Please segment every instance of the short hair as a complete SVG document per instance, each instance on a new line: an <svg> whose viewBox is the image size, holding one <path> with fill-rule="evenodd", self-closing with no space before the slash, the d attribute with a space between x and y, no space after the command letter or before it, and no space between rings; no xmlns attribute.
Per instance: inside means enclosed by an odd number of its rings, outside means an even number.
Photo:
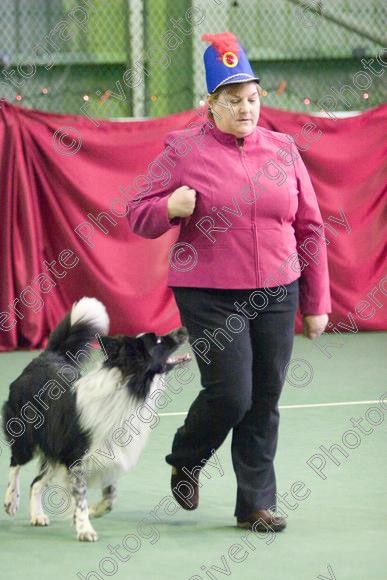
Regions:
<svg viewBox="0 0 387 580"><path fill-rule="evenodd" d="M224 85L217 88L214 92L209 94L210 102L218 100L222 93L226 92L231 89L231 91L238 88L246 83L229 83L231 84ZM257 85L257 91L259 96L263 95L262 94L262 88L259 83L260 82L254 81L248 81L253 82ZM211 111L211 107L209 105L208 110L208 114L212 120L214 117Z"/></svg>

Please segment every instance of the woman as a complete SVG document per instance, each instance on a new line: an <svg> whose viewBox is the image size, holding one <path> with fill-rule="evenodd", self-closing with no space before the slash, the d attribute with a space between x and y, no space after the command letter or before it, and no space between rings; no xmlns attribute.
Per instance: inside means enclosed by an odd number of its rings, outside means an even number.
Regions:
<svg viewBox="0 0 387 580"><path fill-rule="evenodd" d="M278 403L293 345L294 323L298 303L303 316L304 335L311 339L319 336L327 325L330 302L326 250L321 238L323 225L312 184L294 143L285 135L257 127L260 109L258 78L254 74L243 50L231 33L203 36L211 43L204 55L208 92L209 120L188 139L182 130L167 135L165 151L155 160L155 167L164 167L164 173L152 183L152 189L134 203L130 210L129 221L134 232L145 237L157 237L172 228L181 227L177 246L188 254L170 264L169 281L198 362L203 388L191 406L183 426L175 434L171 454L165 458L172 467L171 487L176 500L184 509L194 509L198 506L199 471L232 430L232 461L237 480L236 517L238 527L266 531L268 525L277 532L286 526L285 518L276 516L276 483L273 463L277 445L279 417Z"/></svg>

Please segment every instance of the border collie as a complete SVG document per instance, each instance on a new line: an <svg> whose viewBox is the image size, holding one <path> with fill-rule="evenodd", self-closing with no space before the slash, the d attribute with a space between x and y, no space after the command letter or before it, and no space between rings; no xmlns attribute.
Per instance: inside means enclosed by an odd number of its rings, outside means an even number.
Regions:
<svg viewBox="0 0 387 580"><path fill-rule="evenodd" d="M11 456L9 480L4 503L5 511L13 517L19 506L20 485L19 470L36 455L40 458L40 472L31 484L30 497L31 525L45 526L50 523L43 509L44 494L51 479L59 476L74 502L74 522L78 541L97 541L97 535L90 522L89 516L101 516L111 510L116 496L116 480L136 463L145 445L150 428L149 414L153 413L156 398L161 396L165 384L162 375L174 367L191 359L189 354L173 357L172 353L182 344L188 341L187 330L182 327L164 336L146 333L134 337L124 336L99 336L108 333L109 319L103 304L93 298L84 298L73 305L70 312L51 334L46 350L30 363L11 385L8 401L3 405L3 429L7 440L11 446ZM69 361L88 358L97 337L106 359L96 362L94 368L81 377ZM102 499L89 511L86 495L88 485L99 486L102 490ZM124 425L130 425L130 436Z"/></svg>

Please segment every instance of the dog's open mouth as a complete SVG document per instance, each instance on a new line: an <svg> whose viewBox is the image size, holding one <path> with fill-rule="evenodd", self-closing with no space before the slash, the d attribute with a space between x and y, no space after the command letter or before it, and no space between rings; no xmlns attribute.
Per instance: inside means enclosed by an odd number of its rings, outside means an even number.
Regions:
<svg viewBox="0 0 387 580"><path fill-rule="evenodd" d="M172 356L167 359L167 364L173 366L179 365L181 364L182 365L192 360L191 354L187 353L183 353L185 354L174 356Z"/></svg>

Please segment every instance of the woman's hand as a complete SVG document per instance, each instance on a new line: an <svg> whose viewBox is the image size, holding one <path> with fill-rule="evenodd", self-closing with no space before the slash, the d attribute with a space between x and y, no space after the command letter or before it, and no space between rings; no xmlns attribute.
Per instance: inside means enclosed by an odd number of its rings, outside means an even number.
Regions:
<svg viewBox="0 0 387 580"><path fill-rule="evenodd" d="M313 340L319 337L325 329L328 323L328 314L314 315L310 315L303 315L303 335L309 339Z"/></svg>
<svg viewBox="0 0 387 580"><path fill-rule="evenodd" d="M196 191L185 185L175 190L168 198L168 217L170 220L176 217L187 217L192 215L195 208L196 196Z"/></svg>

